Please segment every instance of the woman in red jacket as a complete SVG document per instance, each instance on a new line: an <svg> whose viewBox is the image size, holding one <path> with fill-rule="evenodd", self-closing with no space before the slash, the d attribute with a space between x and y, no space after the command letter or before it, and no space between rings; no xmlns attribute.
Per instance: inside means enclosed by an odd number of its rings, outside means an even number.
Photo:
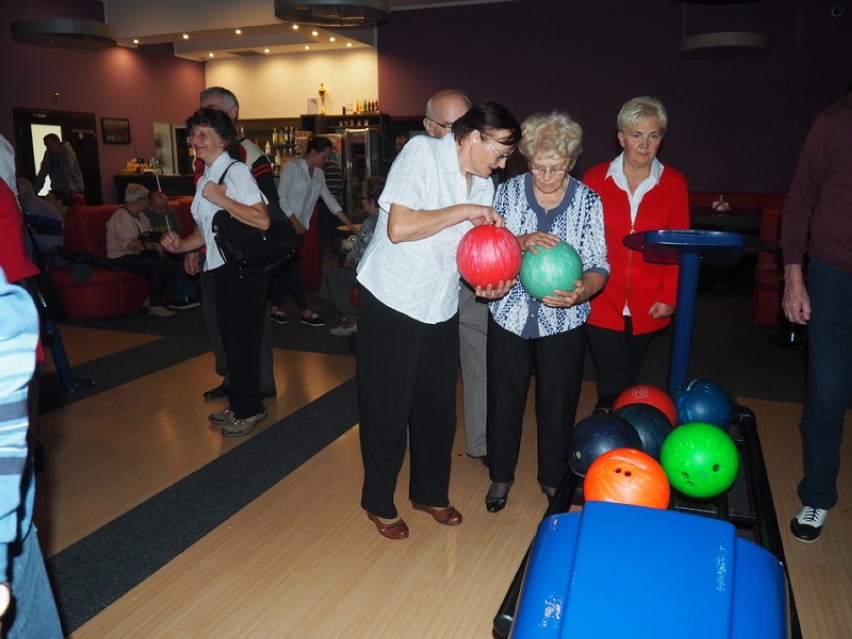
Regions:
<svg viewBox="0 0 852 639"><path fill-rule="evenodd" d="M628 248L622 243L625 236L636 232L666 229L685 229L689 227L688 191L685 177L675 169L663 165L655 158L667 127L667 115L662 103L651 97L636 97L624 104L617 117L618 137L623 153L612 161L595 166L586 173L583 182L602 197L610 274L606 288L591 301L591 314L587 324L587 336L596 371L598 398L614 395L639 382L642 363L652 339L670 323L675 304L679 266L648 263L640 252Z"/></svg>

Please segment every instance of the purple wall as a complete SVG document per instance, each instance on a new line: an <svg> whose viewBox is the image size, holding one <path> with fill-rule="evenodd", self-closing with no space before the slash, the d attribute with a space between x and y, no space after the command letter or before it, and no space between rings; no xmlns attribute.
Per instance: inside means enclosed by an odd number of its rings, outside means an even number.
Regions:
<svg viewBox="0 0 852 639"><path fill-rule="evenodd" d="M5 3L0 21L0 76L3 88L0 92L0 132L14 145L15 135L12 107L17 107L94 113L99 137L101 117L129 118L131 125L131 145L99 145L102 191L105 202L114 202L113 177L133 157L151 157L154 153L153 122L182 122L197 108L199 92L205 87L204 64L172 57L171 45L144 47L137 50L119 47L89 51L56 50L15 43L11 38L10 24L15 20L48 17L69 17L102 20L102 4L95 0L42 0L31 3ZM59 100L54 99L54 91L60 94Z"/></svg>
<svg viewBox="0 0 852 639"><path fill-rule="evenodd" d="M579 175L596 163L610 160L616 154L615 121L620 106L631 97L650 93L663 101L669 113L669 128L659 158L686 173L692 190L735 191L786 191L802 141L815 113L841 97L852 73L852 5L827 0L770 0L729 4L687 4L685 34L721 31L757 31L771 34L771 54L748 60L688 60L677 57L684 28L684 3L671 0L599 0L592 2L557 0L524 0L499 4L393 12L390 21L378 29L380 103L383 111L396 115L422 114L427 97L440 88L461 88L473 99L494 98L508 106L520 121L535 111L566 110L584 127L584 150L575 173ZM831 6L848 5L840 18L830 17ZM509 170L524 170L523 161L514 157Z"/></svg>

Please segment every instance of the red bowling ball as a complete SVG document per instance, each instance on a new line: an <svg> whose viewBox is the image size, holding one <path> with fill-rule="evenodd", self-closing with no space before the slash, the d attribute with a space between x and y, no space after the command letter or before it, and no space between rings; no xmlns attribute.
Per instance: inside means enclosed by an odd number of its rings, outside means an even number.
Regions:
<svg viewBox="0 0 852 639"><path fill-rule="evenodd" d="M458 269L462 278L474 287L486 288L489 284L495 286L502 281L510 281L516 278L521 267L522 249L515 235L505 228L492 225L481 225L473 228L462 237L457 250L456 260Z"/></svg>
<svg viewBox="0 0 852 639"><path fill-rule="evenodd" d="M678 418L677 409L673 400L666 392L654 386L646 385L636 385L628 388L617 397L611 409L615 411L628 404L639 403L649 404L656 407L664 413L671 423L673 427L678 425Z"/></svg>

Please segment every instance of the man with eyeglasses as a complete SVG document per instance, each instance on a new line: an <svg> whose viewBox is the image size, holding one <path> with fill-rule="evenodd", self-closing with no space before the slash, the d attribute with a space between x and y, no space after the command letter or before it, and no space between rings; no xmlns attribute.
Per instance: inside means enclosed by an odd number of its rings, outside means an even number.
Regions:
<svg viewBox="0 0 852 639"><path fill-rule="evenodd" d="M468 456L478 459L486 466L487 451L485 431L486 427L487 372L486 367L486 352L488 312L486 303L478 300L467 284L462 280L459 296L459 318L460 362L463 378L466 449ZM453 123L470 108L470 101L465 95L455 90L441 90L428 100L423 124L429 136L439 139L451 133Z"/></svg>

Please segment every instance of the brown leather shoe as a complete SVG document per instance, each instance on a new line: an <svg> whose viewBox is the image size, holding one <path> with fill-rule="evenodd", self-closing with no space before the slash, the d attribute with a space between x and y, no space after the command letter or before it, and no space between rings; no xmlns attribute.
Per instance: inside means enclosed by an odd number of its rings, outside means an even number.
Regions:
<svg viewBox="0 0 852 639"><path fill-rule="evenodd" d="M399 540L408 538L409 534L409 530L407 525L401 518L391 523L384 523L375 515L368 512L367 515L369 520L374 523L379 533L385 537L394 540Z"/></svg>
<svg viewBox="0 0 852 639"><path fill-rule="evenodd" d="M435 508L418 503L412 502L412 508L425 512L429 514L434 518L436 522L446 525L451 526L459 525L464 520L461 514L452 506L445 508Z"/></svg>

